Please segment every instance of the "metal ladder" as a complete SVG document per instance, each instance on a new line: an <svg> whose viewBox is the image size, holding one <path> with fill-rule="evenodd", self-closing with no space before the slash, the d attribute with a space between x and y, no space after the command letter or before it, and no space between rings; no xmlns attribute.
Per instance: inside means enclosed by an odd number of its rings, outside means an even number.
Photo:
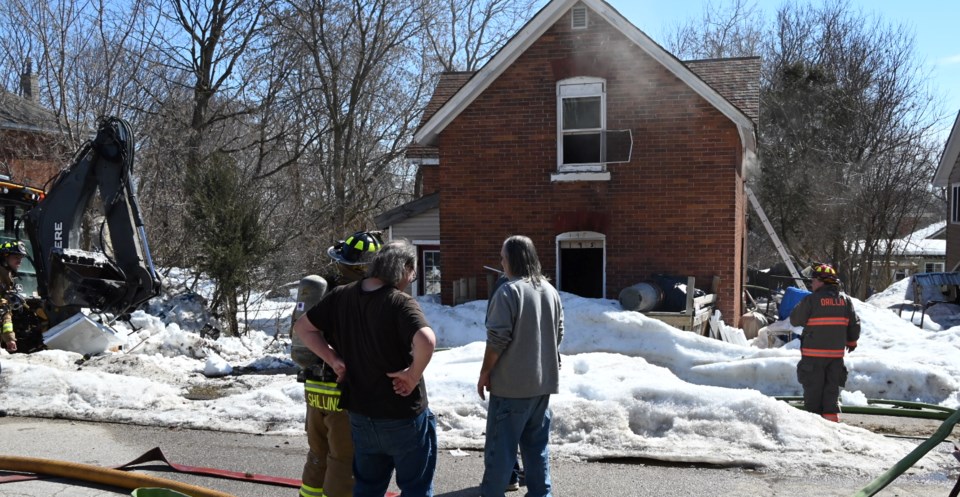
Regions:
<svg viewBox="0 0 960 497"><path fill-rule="evenodd" d="M755 211L760 218L762 223L781 257L794 280L797 287L803 289L807 289L803 279L797 270L787 252L756 197L748 185L744 185L745 191Z"/></svg>

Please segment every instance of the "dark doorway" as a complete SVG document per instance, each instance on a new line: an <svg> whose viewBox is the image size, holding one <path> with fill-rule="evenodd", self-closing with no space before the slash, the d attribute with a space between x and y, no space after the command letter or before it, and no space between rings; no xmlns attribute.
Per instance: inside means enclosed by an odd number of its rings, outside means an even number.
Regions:
<svg viewBox="0 0 960 497"><path fill-rule="evenodd" d="M567 247L562 244L560 250L560 290L578 295L587 298L600 298L604 297L603 286L604 274L602 242L592 242L600 247L581 248ZM584 245L581 241L576 245Z"/></svg>

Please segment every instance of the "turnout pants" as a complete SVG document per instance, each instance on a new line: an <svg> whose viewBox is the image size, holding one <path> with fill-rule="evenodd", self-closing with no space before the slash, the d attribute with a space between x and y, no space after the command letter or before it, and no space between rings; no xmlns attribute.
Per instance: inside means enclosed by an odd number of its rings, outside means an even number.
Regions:
<svg viewBox="0 0 960 497"><path fill-rule="evenodd" d="M335 383L317 381L308 379L305 383L305 394L307 409L305 425L309 449L302 475L301 497L349 497L353 495L354 482L352 467L354 452L348 413L339 408L340 392Z"/></svg>
<svg viewBox="0 0 960 497"><path fill-rule="evenodd" d="M838 402L841 388L846 382L847 372L842 358L828 358L804 356L799 360L797 368L797 379L803 387L804 406L807 411L821 415L826 418L835 421L839 420L840 407Z"/></svg>

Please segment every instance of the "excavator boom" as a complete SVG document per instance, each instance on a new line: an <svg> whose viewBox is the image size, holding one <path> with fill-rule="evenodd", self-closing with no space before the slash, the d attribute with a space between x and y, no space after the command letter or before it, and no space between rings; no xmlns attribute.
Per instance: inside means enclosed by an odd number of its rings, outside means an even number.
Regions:
<svg viewBox="0 0 960 497"><path fill-rule="evenodd" d="M52 325L74 314L83 307L118 315L127 313L159 293L161 284L150 254L136 197L132 175L135 147L134 138L130 125L121 119L111 117L99 120L96 137L81 148L71 165L57 176L43 198L25 215L25 227L33 248L39 296L46 301ZM84 214L96 197L99 191L99 203L106 232L101 231L99 249L87 250L82 247Z"/></svg>

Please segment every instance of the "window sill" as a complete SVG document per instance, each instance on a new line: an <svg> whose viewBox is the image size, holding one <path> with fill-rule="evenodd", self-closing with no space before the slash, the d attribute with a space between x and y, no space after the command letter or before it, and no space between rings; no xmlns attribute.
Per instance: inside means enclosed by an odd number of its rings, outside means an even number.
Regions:
<svg viewBox="0 0 960 497"><path fill-rule="evenodd" d="M602 172L563 172L551 173L551 182L563 182L586 181L610 181L611 177L609 170Z"/></svg>

